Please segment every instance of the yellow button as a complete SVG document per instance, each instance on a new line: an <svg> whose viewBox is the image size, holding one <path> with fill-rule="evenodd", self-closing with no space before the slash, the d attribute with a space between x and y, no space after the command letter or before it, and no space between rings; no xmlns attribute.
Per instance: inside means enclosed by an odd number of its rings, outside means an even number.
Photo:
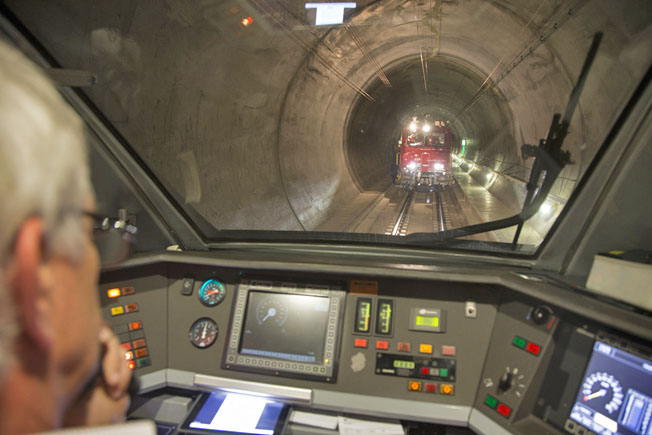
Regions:
<svg viewBox="0 0 652 435"><path fill-rule="evenodd" d="M430 344L420 344L419 350L420 348L420 353L428 354L432 354L432 345Z"/></svg>
<svg viewBox="0 0 652 435"><path fill-rule="evenodd" d="M116 307L112 307L111 310L111 314L112 316L116 316L124 313L124 307L122 306L118 306Z"/></svg>
<svg viewBox="0 0 652 435"><path fill-rule="evenodd" d="M107 294L109 298L115 298L120 296L121 294L121 292L119 288L115 288L107 290Z"/></svg>
<svg viewBox="0 0 652 435"><path fill-rule="evenodd" d="M454 394L454 386L450 384L441 384L440 389L441 394L452 395Z"/></svg>
<svg viewBox="0 0 652 435"><path fill-rule="evenodd" d="M410 381L408 386L410 391L421 391L421 383L416 381Z"/></svg>

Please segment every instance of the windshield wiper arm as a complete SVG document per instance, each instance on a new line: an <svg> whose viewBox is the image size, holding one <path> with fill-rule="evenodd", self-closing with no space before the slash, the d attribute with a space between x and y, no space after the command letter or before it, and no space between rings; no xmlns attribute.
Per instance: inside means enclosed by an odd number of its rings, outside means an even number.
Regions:
<svg viewBox="0 0 652 435"><path fill-rule="evenodd" d="M579 102L579 98L603 35L600 31L595 34L577 83L572 91L562 119L560 113L555 113L546 140L540 140L538 148L524 143L522 150L523 158L535 156L527 187L526 196L521 214L527 209L534 209L534 212L528 218L538 211L551 189L554 182L565 165L571 162L569 152L561 149L564 140L567 134L571 119ZM512 245L516 247L523 225L524 221L518 224ZM537 192L537 186L542 175L545 177L541 187ZM548 188L544 192L544 186Z"/></svg>
<svg viewBox="0 0 652 435"><path fill-rule="evenodd" d="M594 36L578 80L572 91L563 117L558 113L554 114L549 132L545 140L541 139L538 146L523 144L522 151L524 158L535 157L527 186L526 196L520 213L510 217L493 221L435 233L415 233L405 236L408 242L424 242L443 241L481 233L493 231L517 225L516 232L511 246L515 250L523 223L536 214L546 198L563 167L570 162L570 153L561 149L573 114L579 101L579 97L598 49L603 34L599 31Z"/></svg>

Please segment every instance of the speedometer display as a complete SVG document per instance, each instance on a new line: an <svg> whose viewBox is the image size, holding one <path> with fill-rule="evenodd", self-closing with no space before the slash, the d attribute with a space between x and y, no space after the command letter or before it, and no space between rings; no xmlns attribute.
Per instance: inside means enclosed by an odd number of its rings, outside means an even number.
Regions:
<svg viewBox="0 0 652 435"><path fill-rule="evenodd" d="M221 282L215 279L210 279L203 284L199 292L199 298L202 303L207 306L212 307L217 305L222 302L226 295L226 289L225 285Z"/></svg>

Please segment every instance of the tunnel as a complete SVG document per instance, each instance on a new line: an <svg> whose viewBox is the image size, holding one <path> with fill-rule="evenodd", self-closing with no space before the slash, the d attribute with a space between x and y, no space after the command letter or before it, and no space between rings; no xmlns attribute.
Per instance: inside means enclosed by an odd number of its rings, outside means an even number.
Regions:
<svg viewBox="0 0 652 435"><path fill-rule="evenodd" d="M572 163L565 168L551 193L565 202L600 146L621 107L612 107L616 96L628 93L650 61L651 3L639 0L638 7L621 8L616 1L485 1L481 0L363 1L346 12L343 25L320 27L307 25L304 3L255 1L197 2L174 0L147 5L135 2L90 5L59 1L6 1L15 17L27 27L61 67L93 72L97 84L83 91L171 192L219 229L342 230L334 223L346 204L355 204L362 195L382 192L390 186L395 147L403 123L415 113L426 113L449 124L466 146L464 159L504 176L511 182L525 184L532 161L522 157L521 144L535 144L546 136L553 114L563 112L595 32L604 32L604 37L563 148L570 152ZM242 17L251 17L250 25L243 25ZM618 49L627 40L628 52Z"/></svg>

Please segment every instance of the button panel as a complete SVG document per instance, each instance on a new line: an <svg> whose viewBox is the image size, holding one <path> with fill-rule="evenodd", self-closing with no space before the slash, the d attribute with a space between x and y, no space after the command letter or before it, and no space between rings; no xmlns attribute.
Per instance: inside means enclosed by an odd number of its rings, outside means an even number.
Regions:
<svg viewBox="0 0 652 435"><path fill-rule="evenodd" d="M485 398L484 403L485 405L494 410L505 418L509 418L512 410L511 408L503 403L499 402L496 398L488 394Z"/></svg>
<svg viewBox="0 0 652 435"><path fill-rule="evenodd" d="M431 382L425 382L410 380L407 385L408 385L408 391L415 392L421 392L433 394L450 395L454 395L454 385L450 384L439 384Z"/></svg>
<svg viewBox="0 0 652 435"><path fill-rule="evenodd" d="M375 374L404 377L417 378L428 380L438 380L451 382L455 382L456 368L456 360L448 358L438 358L400 354L377 353Z"/></svg>
<svg viewBox="0 0 652 435"><path fill-rule="evenodd" d="M519 336L515 336L512 342L512 345L521 349L522 349L531 354L537 356L539 355L542 349L540 345L536 344L525 339Z"/></svg>

